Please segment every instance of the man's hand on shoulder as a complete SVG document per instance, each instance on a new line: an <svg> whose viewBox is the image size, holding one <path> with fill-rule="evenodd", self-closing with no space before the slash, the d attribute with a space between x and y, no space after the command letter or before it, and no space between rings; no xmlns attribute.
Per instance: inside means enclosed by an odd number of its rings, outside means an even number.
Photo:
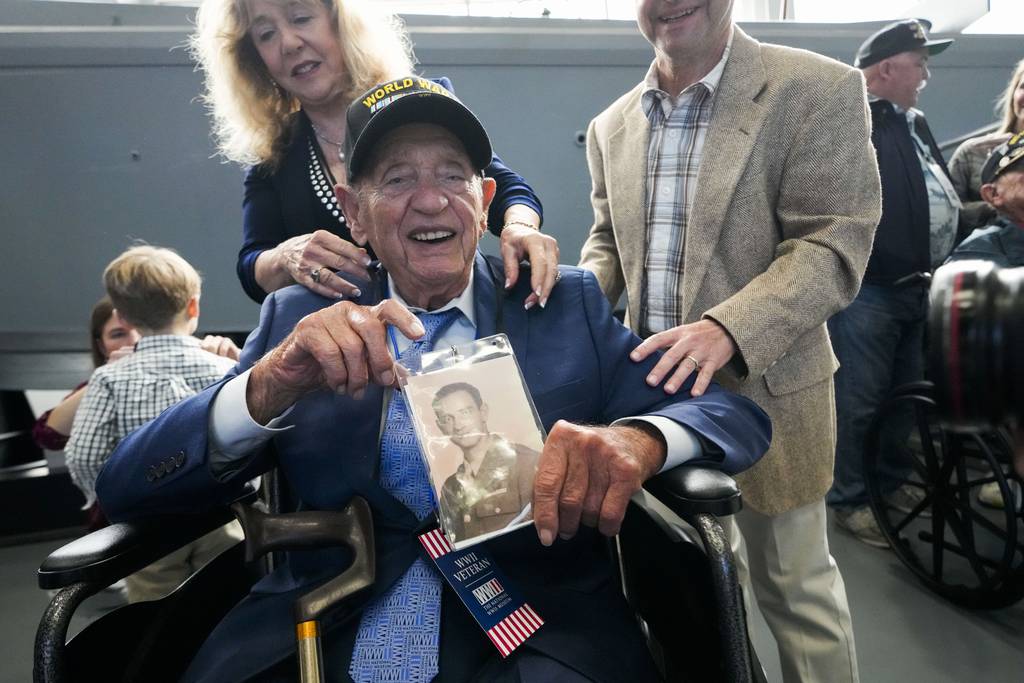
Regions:
<svg viewBox="0 0 1024 683"><path fill-rule="evenodd" d="M666 458L665 441L657 430L643 423L609 427L592 427L573 424L560 420L551 429L540 457L534 484L533 506L535 524L541 541L545 546L553 543L556 534L567 539L575 535L580 524L597 527L601 533L610 536L618 532L630 498L648 478L660 470Z"/></svg>
<svg viewBox="0 0 1024 683"><path fill-rule="evenodd" d="M392 323L406 338L415 339L424 335L423 326L413 313L396 301L387 299L372 307L361 306L350 301L343 301L304 317L284 340L253 367L247 387L246 399L250 414L259 424L265 424L307 394L323 389L327 389L361 399L369 382L389 386L395 382L393 362L387 348L387 325Z"/></svg>
<svg viewBox="0 0 1024 683"><path fill-rule="evenodd" d="M664 349L665 353L648 375L647 384L656 386L667 377L664 387L666 393L675 394L683 385L691 373L696 370L697 374L690 394L700 396L705 392L716 371L727 364L737 351L736 343L722 325L711 319L703 319L696 322L682 325L658 333L646 338L629 356L635 362L642 361L659 349Z"/></svg>

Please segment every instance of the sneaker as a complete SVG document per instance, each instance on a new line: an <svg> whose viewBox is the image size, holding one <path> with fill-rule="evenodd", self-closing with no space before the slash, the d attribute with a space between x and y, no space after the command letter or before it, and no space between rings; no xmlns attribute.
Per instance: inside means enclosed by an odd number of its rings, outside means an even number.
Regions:
<svg viewBox="0 0 1024 683"><path fill-rule="evenodd" d="M923 489L909 484L905 484L886 497L886 501L895 509L904 513L909 513L917 507L924 500L926 495ZM931 513L930 506L925 506L917 516L921 518L931 518Z"/></svg>
<svg viewBox="0 0 1024 683"><path fill-rule="evenodd" d="M888 548L889 544L879 527L870 506L862 506L851 510L834 509L834 516L836 525L849 533L865 544L879 548Z"/></svg>
<svg viewBox="0 0 1024 683"><path fill-rule="evenodd" d="M978 493L978 499L979 503L989 508L1000 509L1004 509L1004 501L999 486L997 482L990 482L981 486Z"/></svg>

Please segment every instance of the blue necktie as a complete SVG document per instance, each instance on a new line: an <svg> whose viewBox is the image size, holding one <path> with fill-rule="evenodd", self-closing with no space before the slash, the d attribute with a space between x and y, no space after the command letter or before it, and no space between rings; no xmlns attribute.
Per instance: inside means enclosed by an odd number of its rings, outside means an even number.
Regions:
<svg viewBox="0 0 1024 683"><path fill-rule="evenodd" d="M349 672L356 683L383 681L414 683L431 681L437 673L442 578L420 557L393 586L364 611L355 642ZM434 508L434 498L404 397L397 390L392 395L381 440L380 485L422 519ZM435 340L462 314L454 308L436 314L426 313L417 314L427 333L400 355L401 360L411 360L432 349Z"/></svg>

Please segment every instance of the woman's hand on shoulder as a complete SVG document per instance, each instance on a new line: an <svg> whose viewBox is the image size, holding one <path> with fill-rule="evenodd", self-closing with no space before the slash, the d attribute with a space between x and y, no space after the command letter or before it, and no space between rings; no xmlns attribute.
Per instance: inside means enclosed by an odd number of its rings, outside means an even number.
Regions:
<svg viewBox="0 0 1024 683"><path fill-rule="evenodd" d="M369 278L367 268L371 260L366 250L326 230L318 230L311 233L290 238L271 250L274 254L273 258L279 269L288 275L292 281L326 297L338 299L347 296L359 296L360 290L342 276L347 275L365 280Z"/></svg>
<svg viewBox="0 0 1024 683"><path fill-rule="evenodd" d="M501 252L506 274L506 288L510 288L516 284L519 276L519 265L522 260L529 260L531 267L531 293L524 302L527 309L538 303L544 308L558 278L559 248L555 238L523 223L509 221L501 232Z"/></svg>
<svg viewBox="0 0 1024 683"><path fill-rule="evenodd" d="M115 362L132 354L136 348L130 344L116 349L110 353L107 359L107 363Z"/></svg>
<svg viewBox="0 0 1024 683"><path fill-rule="evenodd" d="M208 352L237 361L240 356L240 348L229 338L216 335L206 335L200 342L200 348Z"/></svg>

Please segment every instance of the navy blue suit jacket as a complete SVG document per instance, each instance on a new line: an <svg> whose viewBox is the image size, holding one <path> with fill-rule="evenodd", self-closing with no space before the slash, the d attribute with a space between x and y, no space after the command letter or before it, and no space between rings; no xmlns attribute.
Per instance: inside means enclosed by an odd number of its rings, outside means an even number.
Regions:
<svg viewBox="0 0 1024 683"><path fill-rule="evenodd" d="M207 426L210 404L222 382L170 409L122 441L99 477L96 487L103 511L114 521L158 513L190 513L232 499L246 479L277 465L302 509L342 509L355 494L365 497L372 507L377 541L378 576L368 600L384 592L420 554L414 532L422 525L409 510L377 485L378 445L383 389L371 385L361 401L322 390L299 401L286 419L295 427L281 434L224 482L212 477L207 460ZM675 398L643 382L656 359L634 364L627 355L641 340L616 321L592 274L568 267L545 308L522 309L529 285L529 273L520 276L520 284L503 298L501 261L476 254L475 299L478 338L497 333L499 323L509 338L546 430L558 419L603 424L630 415L661 415L686 426L712 445L707 463L732 474L748 468L768 449L771 428L768 418L753 402L712 385L703 397L689 397L689 383ZM544 549L531 526L488 543L496 561L548 623L526 644L600 681L632 681L647 657L637 630L613 579L602 539L590 531ZM189 673L191 679L225 681L242 679L291 654L294 647L290 608L296 596L339 572L347 560L342 550L294 552L224 619L208 640ZM302 317L334 303L295 285L269 295L263 306L259 327L250 335L233 375L249 367L284 338ZM145 476L151 467L171 455L184 459L182 466L159 478ZM380 286L368 282L360 303L373 304L381 298ZM336 676L347 670L347 661L330 665Z"/></svg>

